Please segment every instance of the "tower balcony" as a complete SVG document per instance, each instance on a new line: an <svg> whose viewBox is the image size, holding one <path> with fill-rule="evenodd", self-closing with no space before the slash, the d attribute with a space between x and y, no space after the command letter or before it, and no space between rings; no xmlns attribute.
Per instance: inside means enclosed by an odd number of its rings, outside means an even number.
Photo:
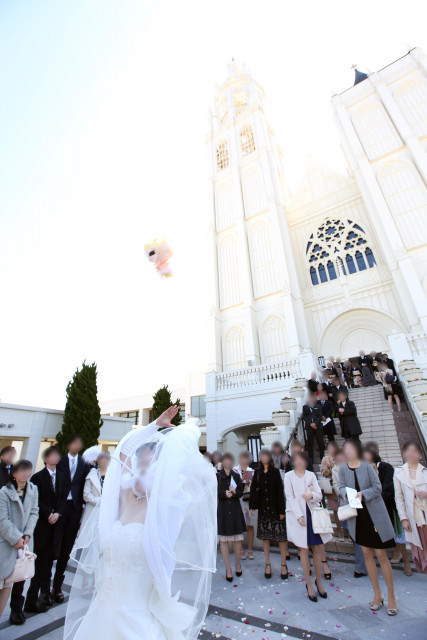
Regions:
<svg viewBox="0 0 427 640"><path fill-rule="evenodd" d="M215 389L217 392L226 391L231 391L247 387L277 387L282 388L286 387L297 378L302 376L301 366L299 356L279 363L263 364L225 372L215 373Z"/></svg>

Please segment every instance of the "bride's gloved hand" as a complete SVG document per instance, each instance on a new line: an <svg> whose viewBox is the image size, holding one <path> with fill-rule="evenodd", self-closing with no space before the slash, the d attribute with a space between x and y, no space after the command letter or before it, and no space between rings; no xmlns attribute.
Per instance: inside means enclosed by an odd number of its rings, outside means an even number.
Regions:
<svg viewBox="0 0 427 640"><path fill-rule="evenodd" d="M171 422L177 414L179 410L179 406L173 405L162 413L156 421L157 425L164 428L171 428L175 426Z"/></svg>

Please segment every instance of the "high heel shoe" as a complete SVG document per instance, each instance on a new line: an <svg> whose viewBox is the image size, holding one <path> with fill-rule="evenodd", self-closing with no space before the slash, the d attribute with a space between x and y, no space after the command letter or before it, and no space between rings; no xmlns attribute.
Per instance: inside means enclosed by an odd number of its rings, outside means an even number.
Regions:
<svg viewBox="0 0 427 640"><path fill-rule="evenodd" d="M233 575L230 576L232 577L228 577L226 573L226 579L228 582L232 582L233 580Z"/></svg>
<svg viewBox="0 0 427 640"><path fill-rule="evenodd" d="M313 602L317 602L318 601L316 596L311 596L308 591L308 587L306 583L306 588L309 599L309 600Z"/></svg>
<svg viewBox="0 0 427 640"><path fill-rule="evenodd" d="M288 574L287 564L285 563L286 564L281 564L281 568L286 567L286 573L281 572L281 578L282 580L286 580L288 578L289 572Z"/></svg>
<svg viewBox="0 0 427 640"><path fill-rule="evenodd" d="M387 610L387 614L390 616L396 616L398 612L397 606L396 608L388 608Z"/></svg>
<svg viewBox="0 0 427 640"><path fill-rule="evenodd" d="M328 595L326 591L322 592L321 593L317 585L317 580L315 580L315 585L317 589L318 593L321 598L325 599L329 596Z"/></svg>
<svg viewBox="0 0 427 640"><path fill-rule="evenodd" d="M324 576L325 580L330 580L332 576L332 573L330 572L328 573L324 573ZM323 561L322 560L322 564L327 564L327 560Z"/></svg>
<svg viewBox="0 0 427 640"><path fill-rule="evenodd" d="M270 566L270 572L268 575L267 570L266 570L265 571L265 578L267 579L271 579L272 576L271 571L271 565L270 563L266 563L266 568L267 569L268 566Z"/></svg>
<svg viewBox="0 0 427 640"><path fill-rule="evenodd" d="M373 602L370 603L370 609L373 611L378 611L384 604L384 599L383 595L381 595L381 599L379 603L377 604ZM396 614L391 614L394 615Z"/></svg>
<svg viewBox="0 0 427 640"><path fill-rule="evenodd" d="M238 570L236 569L235 573L237 577L240 577L242 574L242 568L240 571L236 571Z"/></svg>

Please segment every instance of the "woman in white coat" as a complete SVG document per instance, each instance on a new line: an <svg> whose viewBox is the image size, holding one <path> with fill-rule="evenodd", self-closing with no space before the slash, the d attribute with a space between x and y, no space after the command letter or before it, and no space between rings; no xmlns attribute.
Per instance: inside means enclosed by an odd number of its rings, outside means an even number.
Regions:
<svg viewBox="0 0 427 640"><path fill-rule="evenodd" d="M92 468L86 478L84 486L83 497L85 504L81 524L81 530L87 521L94 508L98 505L101 499L103 485L106 472L111 460L109 452L100 451L96 458L96 467Z"/></svg>
<svg viewBox="0 0 427 640"><path fill-rule="evenodd" d="M312 548L313 557L316 574L315 584L320 597L327 598L327 593L323 588L321 562L323 544L327 542L332 538L332 534L315 534L312 527L310 506L315 507L322 500L322 492L314 473L306 470L308 462L308 456L306 452L301 451L294 453L293 460L294 466L293 470L285 474L286 518L288 541L293 542L298 548L302 566L304 571L309 599L313 602L317 602L310 575L309 547Z"/></svg>
<svg viewBox="0 0 427 640"><path fill-rule="evenodd" d="M427 573L427 524L426 520L427 512L427 469L420 464L423 453L419 442L412 440L405 442L402 448L402 453L405 463L402 467L396 468L394 475L395 499L397 509L405 534L406 540L410 542L413 561L418 572Z"/></svg>

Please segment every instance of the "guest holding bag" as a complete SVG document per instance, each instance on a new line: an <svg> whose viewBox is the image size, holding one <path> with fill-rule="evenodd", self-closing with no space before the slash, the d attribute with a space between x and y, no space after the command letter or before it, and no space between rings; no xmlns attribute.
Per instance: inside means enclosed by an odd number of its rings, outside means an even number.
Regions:
<svg viewBox="0 0 427 640"><path fill-rule="evenodd" d="M315 594L310 575L309 547L312 548L316 577L315 584L320 597L327 598L327 594L322 585L322 545L332 539L332 534L316 534L313 530L311 508L317 507L323 496L315 474L307 470L308 458L307 453L302 451L294 453L294 469L285 475L286 515L286 521L288 536L288 540L297 546L306 581L306 587L309 599L313 602L318 602Z"/></svg>
<svg viewBox="0 0 427 640"><path fill-rule="evenodd" d="M225 453L222 458L222 469L217 473L218 481L218 506L217 511L218 533L218 539L220 543L221 552L226 569L226 580L230 582L233 580L233 576L230 564L229 542L233 543L235 558L235 564L236 574L239 578L242 574L241 563L240 565L244 533L247 529L244 516L241 505L240 499L243 495L244 487L239 474L232 469L235 461L232 453Z"/></svg>
<svg viewBox="0 0 427 640"><path fill-rule="evenodd" d="M344 503L348 503L347 488L356 489L356 497L362 502L362 508L353 509L353 513L347 513L348 532L352 540L361 546L364 555L367 571L374 590L374 599L370 604L371 611L377 611L384 605L384 598L381 592L375 560L375 554L379 561L388 592L388 615L395 616L397 611L392 569L385 550L395 546L394 537L395 532L382 496L382 487L378 476L371 465L362 459L362 448L360 442L353 440L347 440L344 444L343 449L347 464L342 464L339 469L339 481L340 493ZM339 518L343 519L341 506L338 512ZM347 511L352 511L351 505L346 504Z"/></svg>
<svg viewBox="0 0 427 640"><path fill-rule="evenodd" d="M18 558L27 547L31 551L33 546L32 539L38 516L38 489L29 481L32 471L32 463L27 460L20 460L14 465L10 480L0 491L0 617L3 612L10 594L12 583L9 579L13 573ZM24 598L22 594L24 584L21 578L14 586L12 590L12 599L11 606L12 610L20 608L23 623L25 619L22 609Z"/></svg>
<svg viewBox="0 0 427 640"><path fill-rule="evenodd" d="M397 509L405 534L406 539L410 544L413 561L418 572L427 573L427 469L419 463L423 455L420 444L415 440L409 440L402 447L402 453L405 463L402 467L396 468L394 476L395 496Z"/></svg>

